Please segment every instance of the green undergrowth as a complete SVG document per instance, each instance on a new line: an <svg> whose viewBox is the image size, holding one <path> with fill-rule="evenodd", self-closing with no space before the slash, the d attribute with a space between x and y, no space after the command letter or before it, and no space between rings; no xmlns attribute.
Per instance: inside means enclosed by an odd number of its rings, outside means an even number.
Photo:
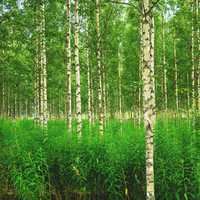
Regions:
<svg viewBox="0 0 200 200"><path fill-rule="evenodd" d="M0 120L0 146L2 150L0 154L0 166L7 170L4 178L9 180L15 189L17 196L24 200L67 199L119 200L124 199L141 200L145 200L145 136L143 128L140 128L133 125L132 121L123 122L122 129L119 122L114 120L107 123L104 136L100 137L98 133L98 124L89 127L88 122L84 121L82 138L78 138L75 133L75 124L71 135L66 129L66 125L64 121L50 121L48 125L48 141L43 144L43 131L30 120L12 121ZM195 200L200 199L200 134L192 128L192 123L185 119L158 119L155 131L155 181L156 199L169 200ZM4 183L0 181L0 185Z"/></svg>

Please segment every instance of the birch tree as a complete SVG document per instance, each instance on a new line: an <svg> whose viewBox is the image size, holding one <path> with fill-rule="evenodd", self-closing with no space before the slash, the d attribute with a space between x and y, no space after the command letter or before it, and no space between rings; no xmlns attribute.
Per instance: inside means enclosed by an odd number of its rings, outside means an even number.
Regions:
<svg viewBox="0 0 200 200"><path fill-rule="evenodd" d="M197 40L198 44L197 55L198 71L197 75L198 77L197 76L198 84L198 110L200 110L200 24L199 20L200 22L199 12L200 2L197 0L196 0L197 10L196 9L197 17L197 28L198 26L197 31Z"/></svg>
<svg viewBox="0 0 200 200"><path fill-rule="evenodd" d="M66 0L66 11L67 25L66 42L67 60L67 126L69 130L70 131L71 131L72 125L72 104L71 89L72 85L71 87L71 40L70 42L71 36L71 14L70 10L71 6L71 2L70 0Z"/></svg>
<svg viewBox="0 0 200 200"><path fill-rule="evenodd" d="M123 44L119 43L118 52L118 80L119 84L118 88L119 92L117 93L119 93L118 97L119 101L119 112L120 126L121 124L120 128L120 132L122 133L122 73L123 67L122 63L123 65L122 60L122 45Z"/></svg>
<svg viewBox="0 0 200 200"><path fill-rule="evenodd" d="M46 58L46 48L45 27L45 2L46 1L42 0L38 2L36 10L36 32L38 32L36 40L36 67L35 71L36 75L35 80L35 103L36 111L35 109L36 115L36 121L39 121L39 123L43 128L44 130L47 129L48 117L47 96L47 79ZM47 132L48 131L45 131L45 136ZM47 137L46 135L45 138Z"/></svg>
<svg viewBox="0 0 200 200"><path fill-rule="evenodd" d="M77 127L77 133L80 137L82 134L82 123L81 100L81 83L80 70L79 53L79 17L78 8L79 10L78 4L78 0L75 0L75 14L74 12L75 18L75 31L74 35L75 41L75 56L74 60L75 59L76 77L76 109Z"/></svg>
<svg viewBox="0 0 200 200"><path fill-rule="evenodd" d="M46 46L45 29L45 1L43 0L41 0L41 30L40 34L41 40L41 56L40 54L41 62L41 119L42 127L46 129L47 127L48 119L48 115L47 98L47 77L46 60Z"/></svg>
<svg viewBox="0 0 200 200"><path fill-rule="evenodd" d="M146 199L149 200L155 200L154 187L154 161L153 163L154 155L153 135L154 130L155 116L155 92L154 83L155 85L154 78L154 49L153 40L154 36L153 35L154 32L153 27L154 29L153 22L153 15L152 11L151 2L150 0L143 0L142 3L142 25L143 33L142 31L143 50L142 55L143 53L143 67L142 71L143 83L143 97L144 117L144 121L146 133L146 187L147 185L146 194Z"/></svg>
<svg viewBox="0 0 200 200"><path fill-rule="evenodd" d="M195 105L196 101L195 96L195 74L196 70L195 63L195 35L196 37L195 30L195 16L196 18L195 13L196 15L195 10L195 8L196 0L193 0L192 3L192 28L191 47L192 45L191 49L191 52L192 66L191 81L192 79L192 109L194 113L195 109L196 106Z"/></svg>
<svg viewBox="0 0 200 200"><path fill-rule="evenodd" d="M175 82L175 95L176 109L178 112L179 108L179 104L178 89L178 74L177 59L177 55L176 40L177 42L175 30L174 28L173 33L173 53L174 65L174 69L175 75L174 73L175 79L174 78Z"/></svg>
<svg viewBox="0 0 200 200"><path fill-rule="evenodd" d="M104 129L104 124L103 107L103 99L102 90L103 92L102 83L102 74L101 57L101 51L100 46L101 42L100 27L100 0L96 0L96 25L97 43L97 58L98 76L99 80L98 91L98 101L99 117L99 127L100 135L103 135Z"/></svg>
<svg viewBox="0 0 200 200"><path fill-rule="evenodd" d="M163 11L162 16L162 57L163 73L163 84L164 100L164 107L167 112L168 103L167 88L167 75L166 60L166 52L165 37L165 21L164 14L165 14Z"/></svg>
<svg viewBox="0 0 200 200"><path fill-rule="evenodd" d="M87 37L88 43L87 41L86 57L87 73L87 86L88 102L88 117L89 123L91 126L92 120L92 93L91 89L92 91L91 82L91 73L89 57L89 42L88 23L87 24Z"/></svg>

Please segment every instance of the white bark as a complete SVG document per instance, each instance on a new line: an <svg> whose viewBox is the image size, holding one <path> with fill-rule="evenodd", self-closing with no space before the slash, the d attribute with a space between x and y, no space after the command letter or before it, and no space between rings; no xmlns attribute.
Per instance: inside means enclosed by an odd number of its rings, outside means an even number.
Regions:
<svg viewBox="0 0 200 200"><path fill-rule="evenodd" d="M150 0L143 0L142 3L143 3L142 7L143 7L142 13L143 31L142 37L143 45L143 67L142 71L143 83L143 97L144 117L144 121L146 133L146 183L147 187L146 192L146 199L149 200L155 200L154 185L154 150L153 139L154 131L155 115L156 117L155 110L155 94L154 67L154 27L153 14L151 9L150 11Z"/></svg>
<svg viewBox="0 0 200 200"><path fill-rule="evenodd" d="M123 68L121 50L122 46L120 42L118 49L118 76L119 86L118 84L119 89L118 87L119 93L119 111L120 127L120 131L122 135L122 79L121 75L122 77L122 72Z"/></svg>
<svg viewBox="0 0 200 200"><path fill-rule="evenodd" d="M91 99L92 100L91 94L92 96L91 87L91 72L90 68L89 55L89 49L87 48L86 56L87 72L87 84L88 100L88 117L89 123L91 126L92 120L92 107L91 109L92 105Z"/></svg>
<svg viewBox="0 0 200 200"><path fill-rule="evenodd" d="M165 25L164 12L162 15L162 47L163 51L162 49L163 57L163 76L164 74L163 79L163 84L164 100L164 105L166 112L168 108L168 102L167 87L167 75L166 60L166 52L165 37Z"/></svg>
<svg viewBox="0 0 200 200"><path fill-rule="evenodd" d="M67 125L69 132L71 132L72 126L72 106L71 89L71 64L71 40L70 42L71 34L71 14L70 10L71 6L71 2L70 0L66 0L66 8L67 26L66 44L67 52Z"/></svg>
<svg viewBox="0 0 200 200"><path fill-rule="evenodd" d="M99 82L98 91L98 95L99 117L99 127L100 135L103 135L104 129L103 111L103 103L102 86L102 73L101 58L100 41L100 5L99 0L96 0L96 23L97 41L97 60L98 74Z"/></svg>
<svg viewBox="0 0 200 200"><path fill-rule="evenodd" d="M92 81L91 79L91 75L90 60L89 42L90 41L89 38L89 23L87 20L86 24L87 38L87 42L86 57L87 73L87 87L88 103L88 115L89 125L93 124L92 123L92 91L91 91L92 89L91 84L92 86L91 81Z"/></svg>
<svg viewBox="0 0 200 200"><path fill-rule="evenodd" d="M81 104L81 84L80 79L81 79L80 75L80 71L79 54L79 22L78 5L78 0L75 0L75 36L74 34L75 42L75 58L76 76L76 109L77 127L77 133L80 137L82 134L82 127Z"/></svg>
<svg viewBox="0 0 200 200"><path fill-rule="evenodd" d="M47 77L46 60L46 46L45 29L45 1L42 1L41 10L41 29L42 29L41 36L42 43L41 44L41 80L42 100L42 124L43 128L47 129L48 117L48 113L47 96Z"/></svg>
<svg viewBox="0 0 200 200"><path fill-rule="evenodd" d="M192 58L192 71L191 75L192 85L192 109L194 113L195 110L195 106L196 108L195 103L196 103L195 100L196 102L195 95L195 27L194 29L195 23L195 0L192 3L192 38L191 36L192 44L191 56Z"/></svg>
<svg viewBox="0 0 200 200"><path fill-rule="evenodd" d="M179 104L178 89L178 72L177 61L177 57L176 42L176 38L175 31L174 29L173 36L173 41L174 39L173 43L173 47L174 59L174 63L175 79L175 95L176 109L178 112L179 108Z"/></svg>

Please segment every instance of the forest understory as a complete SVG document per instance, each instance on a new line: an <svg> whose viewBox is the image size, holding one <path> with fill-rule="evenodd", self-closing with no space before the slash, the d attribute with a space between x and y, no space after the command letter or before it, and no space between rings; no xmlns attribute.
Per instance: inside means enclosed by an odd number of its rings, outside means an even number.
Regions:
<svg viewBox="0 0 200 200"><path fill-rule="evenodd" d="M83 134L81 139L75 134L67 133L66 125L65 121L59 120L50 120L48 126L48 142L43 144L43 131L40 127L36 126L32 120L2 120L0 122L0 143L1 147L0 160L0 200L20 200L18 199L29 200L49 199L56 200L105 200L121 199L144 200L145 198L145 130L131 120L127 120L122 123L118 120L111 120L106 124L105 133L103 137L98 134L98 124L96 123L90 127L88 121L83 121ZM200 197L200 129L199 118L196 125L193 118L187 118L163 116L158 118L155 130L155 191L157 200L198 200ZM73 131L77 125L73 122Z"/></svg>

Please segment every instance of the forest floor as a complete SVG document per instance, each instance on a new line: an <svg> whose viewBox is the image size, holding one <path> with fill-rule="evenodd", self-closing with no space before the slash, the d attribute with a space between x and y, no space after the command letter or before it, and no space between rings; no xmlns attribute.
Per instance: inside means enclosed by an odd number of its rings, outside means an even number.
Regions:
<svg viewBox="0 0 200 200"><path fill-rule="evenodd" d="M113 120L107 123L104 136L100 137L98 133L98 123L89 128L88 122L84 120L83 127L83 134L82 138L78 138L75 133L75 124L73 127L73 132L71 135L67 132L65 122L61 120L49 121L48 130L48 140L44 145L43 140L43 132L39 127L35 126L32 120L19 120L15 121L7 120L0 120L0 196L0 200L7 200L16 198L25 200L54 199L59 200L63 199L98 200L116 200L120 199L145 200L145 136L143 128L136 125L130 120L126 120L121 124L118 120ZM198 130L195 130L195 125L190 119L184 118L160 118L157 122L155 130L155 187L157 200L188 200L195 200L200 199L200 135Z"/></svg>

